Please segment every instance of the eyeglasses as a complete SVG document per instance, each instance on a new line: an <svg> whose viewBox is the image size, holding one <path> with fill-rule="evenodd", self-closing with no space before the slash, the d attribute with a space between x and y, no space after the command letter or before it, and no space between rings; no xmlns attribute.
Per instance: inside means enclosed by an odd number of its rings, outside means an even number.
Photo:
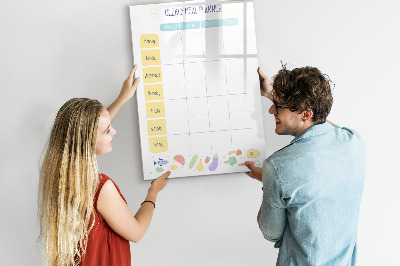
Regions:
<svg viewBox="0 0 400 266"><path fill-rule="evenodd" d="M289 106L285 106L279 105L278 104L274 99L273 102L275 109L275 110L278 115L278 109L280 108L284 109L285 108L291 108Z"/></svg>

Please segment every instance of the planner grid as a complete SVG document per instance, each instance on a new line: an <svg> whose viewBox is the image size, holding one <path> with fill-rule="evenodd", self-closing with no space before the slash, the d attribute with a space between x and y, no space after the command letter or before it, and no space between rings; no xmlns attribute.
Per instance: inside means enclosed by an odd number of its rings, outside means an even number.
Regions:
<svg viewBox="0 0 400 266"><path fill-rule="evenodd" d="M257 64L255 42L249 47L246 17L253 12L247 2L239 4L228 4L219 8L230 11L228 17L222 14L195 16L195 20L190 16L184 17L174 23L160 23L159 32L138 34L140 47L144 100L144 108L140 108L139 90L138 95L139 116L141 120L146 121L147 127L141 127L142 152L145 165L145 158L153 167L144 167L144 174L151 175L150 179L164 170L169 169L181 172L180 176L210 174L210 170L218 173L244 171L243 160L256 158L253 162L260 165L262 161L264 142L261 116L256 112L261 110L259 97L255 96L254 89L258 79L256 74ZM218 161L217 169L212 170L211 165ZM135 39L133 35L134 53L135 55ZM175 26L181 30L170 30ZM158 8L147 6L154 11ZM147 147L142 143L148 140ZM132 24L132 34L135 29ZM208 165L209 172L205 171Z"/></svg>

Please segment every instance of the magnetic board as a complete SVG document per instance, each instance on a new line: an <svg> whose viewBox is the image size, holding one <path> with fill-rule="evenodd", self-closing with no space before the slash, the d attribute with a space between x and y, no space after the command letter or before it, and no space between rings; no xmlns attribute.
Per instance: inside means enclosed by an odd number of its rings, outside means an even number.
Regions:
<svg viewBox="0 0 400 266"><path fill-rule="evenodd" d="M248 171L244 161L250 161L257 166L261 166L265 156L265 146L261 104L257 71L257 57L254 22L253 3L245 1L226 2L219 4L209 4L199 1L179 2L130 6L130 13L134 63L138 65L136 76L141 79L137 89L137 96L141 145L144 179L148 180L156 178L169 169L172 173L170 177L194 176Z"/></svg>

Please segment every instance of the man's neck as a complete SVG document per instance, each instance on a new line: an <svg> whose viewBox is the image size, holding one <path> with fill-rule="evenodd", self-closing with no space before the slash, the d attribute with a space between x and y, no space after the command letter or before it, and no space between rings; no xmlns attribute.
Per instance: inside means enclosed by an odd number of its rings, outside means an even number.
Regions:
<svg viewBox="0 0 400 266"><path fill-rule="evenodd" d="M315 125L315 123L313 122L308 121L304 123L303 126L300 127L295 137L297 137L298 136L311 127Z"/></svg>

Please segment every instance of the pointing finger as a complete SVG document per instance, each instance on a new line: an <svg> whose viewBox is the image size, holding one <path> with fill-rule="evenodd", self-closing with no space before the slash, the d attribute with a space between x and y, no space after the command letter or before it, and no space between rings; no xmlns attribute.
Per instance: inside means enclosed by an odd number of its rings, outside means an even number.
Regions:
<svg viewBox="0 0 400 266"><path fill-rule="evenodd" d="M162 179L167 179L167 178L171 173L171 171L167 171L167 172L160 176L159 178Z"/></svg>

